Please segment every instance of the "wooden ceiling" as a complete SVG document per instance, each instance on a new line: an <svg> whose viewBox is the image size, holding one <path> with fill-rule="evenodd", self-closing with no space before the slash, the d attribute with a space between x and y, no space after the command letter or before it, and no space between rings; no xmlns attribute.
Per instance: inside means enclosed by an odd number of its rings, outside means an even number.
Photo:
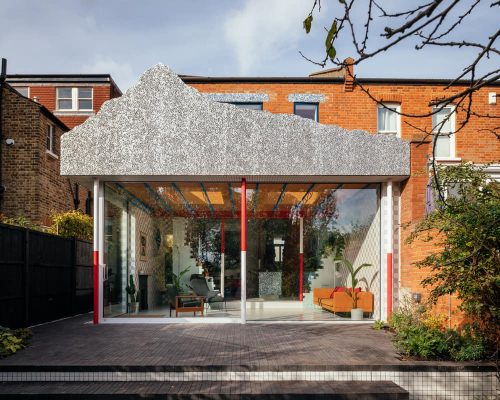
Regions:
<svg viewBox="0 0 500 400"><path fill-rule="evenodd" d="M191 217L202 217L211 219L230 218L239 218L240 206L240 183L186 182L173 183L167 182L151 182L149 183L125 183L110 185L116 190L121 193L132 203L152 212L157 215ZM368 186L364 184L312 184L308 183L272 184L247 184L247 214L249 218L289 218L295 213L305 216L310 215L320 208L328 208L336 199L335 192L340 189L352 189L356 192Z"/></svg>

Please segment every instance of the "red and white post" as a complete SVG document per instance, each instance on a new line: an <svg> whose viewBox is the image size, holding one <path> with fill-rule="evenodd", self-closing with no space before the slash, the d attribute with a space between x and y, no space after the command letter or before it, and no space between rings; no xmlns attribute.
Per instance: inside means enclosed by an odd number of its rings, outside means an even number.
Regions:
<svg viewBox="0 0 500 400"><path fill-rule="evenodd" d="M246 204L246 191L247 185L246 180L247 179L243 178L241 184L241 209L240 213L241 217L240 227L241 233L241 268L240 275L241 309L240 307L241 317L241 323L246 325L246 256L247 227Z"/></svg>
<svg viewBox="0 0 500 400"><path fill-rule="evenodd" d="M387 252L386 258L387 264L387 320L389 320L392 313L393 297L393 230L393 182L388 180L387 187L386 195L387 201L387 240L386 244Z"/></svg>
<svg viewBox="0 0 500 400"><path fill-rule="evenodd" d="M93 289L94 287L93 296L93 323L98 325L99 321L99 294L100 290L99 285L99 277L100 273L99 268L99 180L94 178L93 191Z"/></svg>
<svg viewBox="0 0 500 400"><path fill-rule="evenodd" d="M303 242L303 217L299 217L299 227L300 231L299 236L299 301L303 301L303 287L304 267L304 263Z"/></svg>

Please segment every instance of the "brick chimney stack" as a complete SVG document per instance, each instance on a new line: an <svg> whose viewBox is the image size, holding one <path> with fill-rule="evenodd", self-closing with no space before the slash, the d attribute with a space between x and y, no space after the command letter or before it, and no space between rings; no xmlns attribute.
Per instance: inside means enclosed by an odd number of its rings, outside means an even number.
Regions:
<svg viewBox="0 0 500 400"><path fill-rule="evenodd" d="M343 66L345 70L344 92L352 92L354 88L354 60L350 57L349 57L344 60Z"/></svg>

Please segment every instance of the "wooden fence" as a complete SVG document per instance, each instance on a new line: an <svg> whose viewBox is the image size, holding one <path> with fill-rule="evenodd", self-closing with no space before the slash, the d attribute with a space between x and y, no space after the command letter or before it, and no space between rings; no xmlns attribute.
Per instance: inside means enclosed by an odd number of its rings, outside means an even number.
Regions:
<svg viewBox="0 0 500 400"><path fill-rule="evenodd" d="M13 328L25 327L91 311L93 294L93 274L92 243L74 238L66 238L14 226L0 224L0 326Z"/></svg>

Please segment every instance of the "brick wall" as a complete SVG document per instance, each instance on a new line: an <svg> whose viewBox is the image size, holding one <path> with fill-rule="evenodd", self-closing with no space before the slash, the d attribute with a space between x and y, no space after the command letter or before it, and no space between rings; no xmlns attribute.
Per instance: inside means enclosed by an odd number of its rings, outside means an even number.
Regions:
<svg viewBox="0 0 500 400"><path fill-rule="evenodd" d="M327 83L247 83L229 82L193 83L192 86L202 92L217 93L267 93L270 101L263 103L263 110L278 113L293 113L293 103L288 101L288 94L293 93L306 93L321 94L325 96L325 101L319 104L319 123L335 124L348 129L361 129L373 133L377 131L377 104L358 87L346 92L343 81ZM401 116L401 135L403 139L411 142L411 177L401 184L401 224L415 223L424 216L426 185L428 180L427 165L428 156L431 151L430 140L422 141L423 137L418 128L430 130L432 123L432 117L412 118ZM473 111L479 114L487 114L497 117L488 119L472 117L466 128L456 135L456 157L477 163L500 162L500 147L498 139L485 129L496 127L500 115L498 105L488 105L488 92L499 92L499 86L482 88L473 98ZM464 88L456 86L444 91L444 85L418 84L387 84L373 83L364 85L376 99L400 104L402 113L420 115L430 113L429 101L457 92ZM403 292L423 292L420 283L429 271L417 269L414 264L436 249L432 243L416 242L410 245L404 243L410 229L401 229L401 247L399 256L400 270L400 287ZM444 314L448 312L448 299L444 299L438 306L438 310ZM464 117L463 113L457 112L456 126ZM458 302L453 297L451 301L452 309L456 309Z"/></svg>
<svg viewBox="0 0 500 400"><path fill-rule="evenodd" d="M6 216L11 217L24 216L37 223L48 225L51 213L70 210L74 208L68 179L60 176L60 162L58 157L60 150L60 138L66 128L47 117L41 110L39 105L21 96L8 88L3 87L3 130L5 138L11 138L15 140L15 144L11 146L2 145L2 163L3 181L6 191L0 203L0 212ZM49 124L55 126L55 138L54 149L55 157L46 152L46 146L47 128ZM86 190L80 190L80 208L85 208Z"/></svg>

